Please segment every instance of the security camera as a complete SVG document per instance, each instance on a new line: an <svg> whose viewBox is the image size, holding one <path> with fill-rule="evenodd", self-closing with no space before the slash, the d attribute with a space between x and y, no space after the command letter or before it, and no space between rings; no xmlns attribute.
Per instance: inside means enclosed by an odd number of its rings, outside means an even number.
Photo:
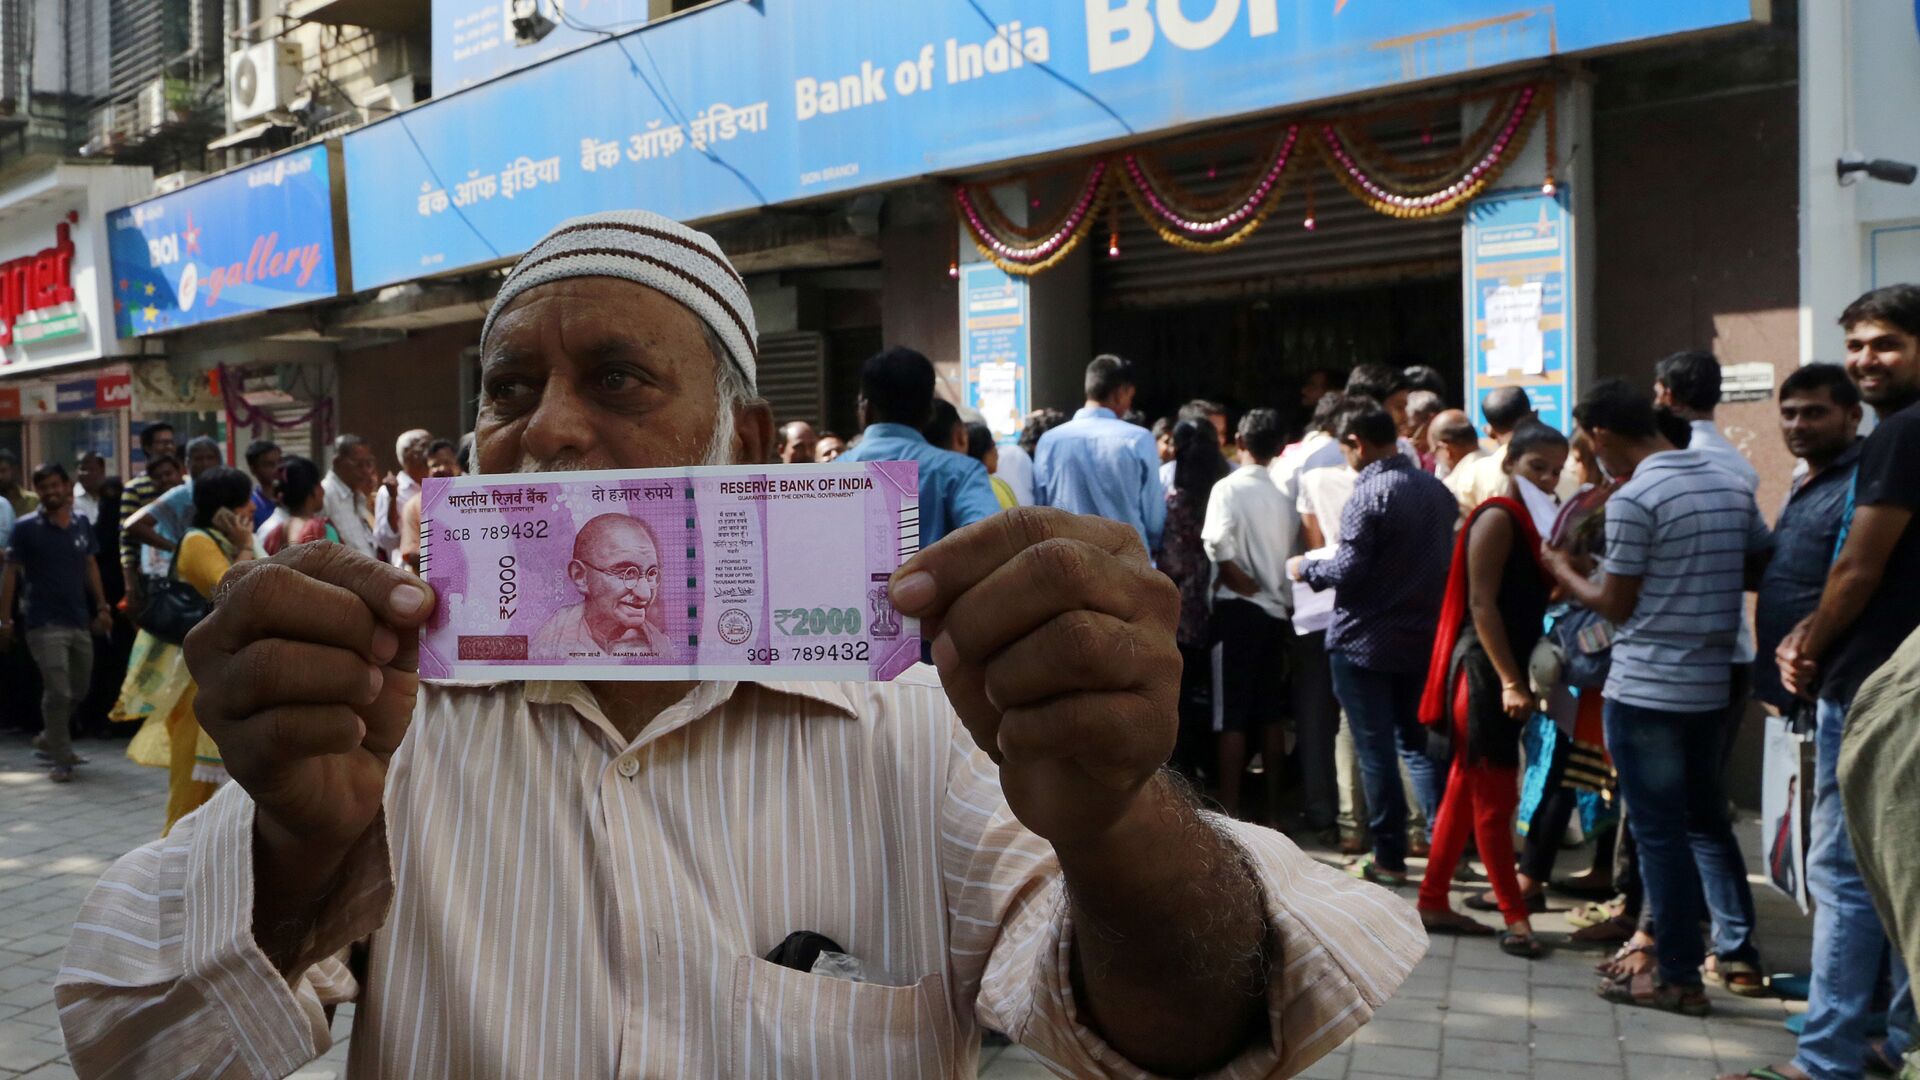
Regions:
<svg viewBox="0 0 1920 1080"><path fill-rule="evenodd" d="M528 46L536 43L552 32L556 24L541 11L539 0L509 0L509 21L513 31L513 41L516 46Z"/></svg>
<svg viewBox="0 0 1920 1080"><path fill-rule="evenodd" d="M1847 183L1853 174L1863 172L1875 180L1904 185L1912 185L1920 175L1920 167L1913 164L1885 159L1868 160L1857 158L1841 158L1837 164L1837 173L1841 183Z"/></svg>

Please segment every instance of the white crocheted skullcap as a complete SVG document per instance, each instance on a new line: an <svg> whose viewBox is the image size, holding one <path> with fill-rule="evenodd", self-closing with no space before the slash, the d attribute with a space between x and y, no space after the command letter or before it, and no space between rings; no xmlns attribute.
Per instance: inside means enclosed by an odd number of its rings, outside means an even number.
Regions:
<svg viewBox="0 0 1920 1080"><path fill-rule="evenodd" d="M572 218L554 228L513 266L493 302L482 331L483 348L497 317L522 293L538 285L571 278L610 277L637 282L672 297L701 318L721 341L752 394L757 384L757 336L752 308L742 277L710 236L650 211L629 210L604 212Z"/></svg>

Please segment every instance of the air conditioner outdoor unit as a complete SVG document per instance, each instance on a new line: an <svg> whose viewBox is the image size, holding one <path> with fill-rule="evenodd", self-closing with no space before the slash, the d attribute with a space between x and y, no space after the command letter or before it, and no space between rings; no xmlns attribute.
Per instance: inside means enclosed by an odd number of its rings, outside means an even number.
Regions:
<svg viewBox="0 0 1920 1080"><path fill-rule="evenodd" d="M167 100L168 80L164 77L158 77L141 86L136 100L137 130L142 135L158 131L167 125L170 117Z"/></svg>
<svg viewBox="0 0 1920 1080"><path fill-rule="evenodd" d="M202 172L188 169L175 172L156 178L153 191L157 195L175 192L206 175Z"/></svg>
<svg viewBox="0 0 1920 1080"><path fill-rule="evenodd" d="M238 124L284 107L296 90L301 78L301 52L298 42L275 40L249 45L229 55L227 75L228 107L231 121Z"/></svg>

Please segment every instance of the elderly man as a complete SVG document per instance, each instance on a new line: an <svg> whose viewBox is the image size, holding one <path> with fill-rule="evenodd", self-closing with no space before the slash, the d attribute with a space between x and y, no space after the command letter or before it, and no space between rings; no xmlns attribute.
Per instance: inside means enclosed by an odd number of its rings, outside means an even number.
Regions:
<svg viewBox="0 0 1920 1080"><path fill-rule="evenodd" d="M1463 410L1445 410L1434 417L1427 430L1426 450L1434 459L1433 473L1448 484L1458 497L1457 483L1471 481L1473 464L1486 456L1471 420Z"/></svg>
<svg viewBox="0 0 1920 1080"><path fill-rule="evenodd" d="M784 464L813 463L816 459L818 438L813 427L805 421L796 420L786 424L780 430L779 458Z"/></svg>
<svg viewBox="0 0 1920 1080"><path fill-rule="evenodd" d="M378 486L376 478L377 463L371 448L363 437L349 433L340 435L334 440L331 467L323 481L325 513L345 546L364 555L376 556L378 547L374 535L373 509L369 498Z"/></svg>
<svg viewBox="0 0 1920 1080"><path fill-rule="evenodd" d="M531 643L532 656L539 659L660 654L669 649L665 632L649 614L659 589L660 561L657 542L645 524L625 514L611 512L588 521L578 532L567 574L583 601L563 608L547 621Z"/></svg>
<svg viewBox="0 0 1920 1080"><path fill-rule="evenodd" d="M402 531L401 514L408 502L420 495L422 481L430 474L430 451L434 441L430 431L414 428L400 435L395 444L396 459L400 464L399 472L384 479L375 497L373 525L373 540L376 547L396 566L404 565L400 554Z"/></svg>
<svg viewBox="0 0 1920 1080"><path fill-rule="evenodd" d="M1424 937L1403 903L1318 866L1275 833L1207 817L1158 769L1173 741L1178 673L1175 590L1153 572L1131 528L1050 511L1018 510L961 530L904 564L889 583L893 603L933 637L939 676L922 667L891 683L522 683L421 685L417 633L436 602L418 579L335 545L307 545L232 573L187 645L201 717L236 781L170 834L118 863L82 909L57 990L74 1070L86 1076L283 1076L327 1048L326 1006L357 997L349 1071L355 1076L973 1076L981 1025L1004 1031L1073 1075L1190 1074L1224 1066L1245 1077L1294 1074L1363 1025L1421 955ZM475 463L483 473L768 461L774 440L769 408L754 399L755 335L745 286L710 238L648 213L578 217L553 231L507 276L484 330ZM347 947L371 937L363 966L348 967Z"/></svg>

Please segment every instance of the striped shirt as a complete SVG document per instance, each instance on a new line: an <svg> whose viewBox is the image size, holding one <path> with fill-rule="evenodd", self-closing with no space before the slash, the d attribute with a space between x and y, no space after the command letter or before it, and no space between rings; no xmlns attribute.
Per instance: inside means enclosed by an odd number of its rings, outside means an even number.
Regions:
<svg viewBox="0 0 1920 1080"><path fill-rule="evenodd" d="M1695 449L1655 453L1642 461L1631 478L1607 501L1605 572L1642 581L1632 616L1619 629L1605 690L1607 699L1667 712L1704 712L1729 705L1731 668L1743 616L1747 554L1765 549L1771 540L1749 489L1711 456Z"/></svg>
<svg viewBox="0 0 1920 1080"><path fill-rule="evenodd" d="M160 840L121 858L85 901L55 984L73 1068L84 1077L281 1077L328 1049L327 1005L355 999L351 1077L973 1077L982 1025L1020 1040L1061 1075L1142 1077L1085 1024L1071 991L1069 903L1052 849L1010 815L993 766L958 722L929 668L916 668L891 684L701 683L629 741L620 737L585 684L528 682L475 687L426 686L409 734L391 763L382 822L354 854L301 959L312 964L289 985L251 939L253 804L234 784ZM1212 818L1246 853L1262 889L1273 944L1268 1031L1220 1076L1291 1076L1336 1047L1375 1013L1423 954L1426 940L1408 905L1310 860L1277 832ZM780 967L761 958L793 931L823 933L865 964L861 983ZM348 944L371 938L363 982L344 963Z"/></svg>

